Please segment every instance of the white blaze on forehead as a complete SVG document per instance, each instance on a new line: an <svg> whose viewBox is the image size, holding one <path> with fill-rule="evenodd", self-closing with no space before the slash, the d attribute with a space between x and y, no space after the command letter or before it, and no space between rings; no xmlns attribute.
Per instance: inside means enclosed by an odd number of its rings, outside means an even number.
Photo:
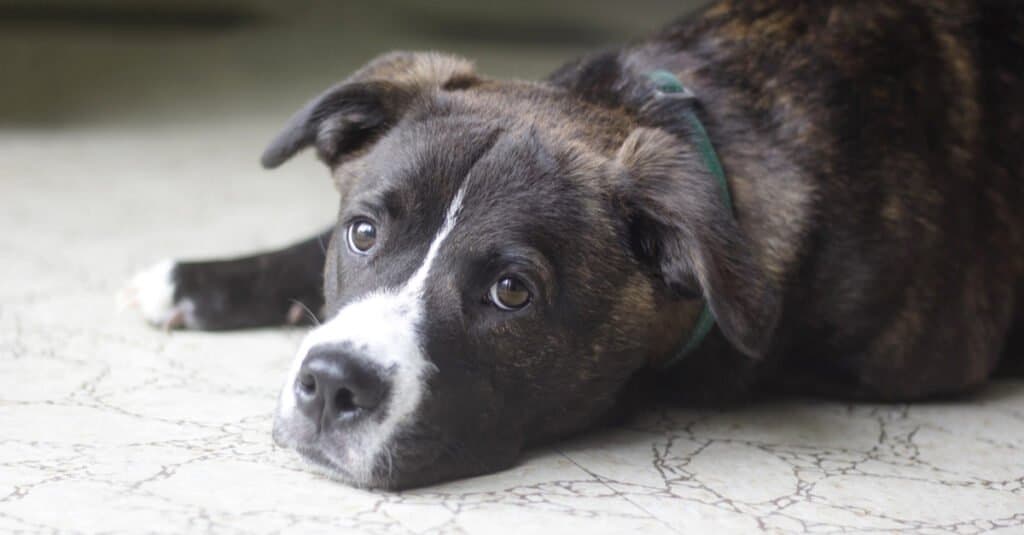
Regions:
<svg viewBox="0 0 1024 535"><path fill-rule="evenodd" d="M313 347L323 344L346 344L362 357L388 371L392 381L391 396L387 404L387 414L382 422L357 441L361 451L348 451L344 460L348 470L358 477L369 477L377 454L398 427L414 413L420 402L428 373L435 368L426 357L416 329L423 317L425 285L432 265L443 243L456 224L462 205L464 194L465 185L456 194L448 208L444 222L432 241L420 266L400 288L373 292L345 306L336 316L315 329L306 336L295 357L279 398L278 417L283 419L299 417L295 412L295 396L293 386L305 357Z"/></svg>
<svg viewBox="0 0 1024 535"><path fill-rule="evenodd" d="M455 225L462 208L465 186L458 190L447 211L444 223L434 238L422 263L417 270L404 285L399 294L408 294L421 302L423 289L431 266L442 244Z"/></svg>

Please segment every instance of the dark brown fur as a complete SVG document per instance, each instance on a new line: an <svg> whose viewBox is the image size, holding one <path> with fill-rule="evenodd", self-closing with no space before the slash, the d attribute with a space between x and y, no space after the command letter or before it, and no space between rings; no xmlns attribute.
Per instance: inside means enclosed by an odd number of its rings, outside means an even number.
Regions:
<svg viewBox="0 0 1024 535"><path fill-rule="evenodd" d="M853 2L725 1L664 31L659 38L613 54L615 63L635 73L670 66L699 97L703 117L723 160L736 200L738 221L757 249L761 264L785 290L785 311L773 344L773 365L760 368L787 385L826 394L889 399L910 399L959 391L985 381L1003 353L1011 322L1022 283L1022 215L1024 158L1011 147L1024 131L1024 10L1011 2ZM555 75L555 80L581 89L590 101L622 104L617 78L602 71L595 80L577 76L608 58L580 62ZM687 365L701 368L703 360L722 358L705 352Z"/></svg>
<svg viewBox="0 0 1024 535"><path fill-rule="evenodd" d="M453 235L453 246L467 258L489 245L483 238L528 228L532 216L550 226L577 225L543 237L550 282L572 290L541 316L500 322L450 310L453 325L468 325L477 347L446 330L433 339L444 354L484 355L502 401L521 405L494 407L503 442L539 443L587 427L611 409L628 379L643 380L680 347L705 300L716 314L717 326L696 352L667 372L654 373L658 386L682 400L720 403L765 388L861 399L910 400L962 392L983 383L998 365L1018 366L1024 340L1024 153L1015 146L1024 135L1024 9L1009 1L724 1L672 25L650 40L576 60L540 83L497 81L476 74L465 60L432 54L392 54L378 59L301 110L264 154L263 163L272 168L308 145L332 168L344 206L401 165L415 166L401 150L428 136L443 139L458 127L461 149L507 155L508 161L485 164L486 187L471 194L472 203L505 210L465 214L466 234ZM362 275L344 259L336 236L326 254L327 315L383 277L402 277L401 256L387 274ZM735 203L734 216L694 146L694 133L682 117L690 108L700 116L723 162ZM418 223L422 228L459 187L454 177L427 177L394 203L427 208ZM447 465L382 484L399 487L489 469L511 462L504 455L460 471ZM655 69L671 69L696 96L696 100L659 97L646 76ZM321 283L319 273L310 269L295 277L304 288L291 297L321 304L306 294ZM434 298L452 301L472 282L454 275ZM281 292L261 291L281 319L288 308ZM453 392L479 378L471 372L438 392ZM219 263L192 265L216 283ZM395 147L393 164L381 164L380 146ZM423 418L454 422L451 415L426 411ZM183 285L181 295L203 293ZM455 148L438 147L441 159ZM274 323L261 316L249 324Z"/></svg>

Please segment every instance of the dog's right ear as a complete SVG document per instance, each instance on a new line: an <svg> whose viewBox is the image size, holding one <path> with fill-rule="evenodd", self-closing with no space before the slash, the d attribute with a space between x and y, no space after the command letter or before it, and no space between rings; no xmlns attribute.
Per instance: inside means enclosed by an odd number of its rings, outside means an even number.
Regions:
<svg viewBox="0 0 1024 535"><path fill-rule="evenodd" d="M329 89L309 102L288 120L284 128L262 153L261 162L264 167L270 169L277 167L306 147L315 146L320 159L332 166L365 150L386 131L399 121L409 107L425 94L433 90L465 89L479 81L470 62L461 58L433 53L399 53L386 54L372 61L341 83Z"/></svg>
<svg viewBox="0 0 1024 535"><path fill-rule="evenodd" d="M615 186L615 196L630 228L630 241L638 258L653 267L671 298L690 298L699 295L707 302L723 335L740 351L752 358L763 357L770 347L781 310L781 287L759 263L753 247L733 216L730 204L722 197L720 186L695 148L663 129L642 127L633 131L620 147L617 159L624 169L623 180Z"/></svg>

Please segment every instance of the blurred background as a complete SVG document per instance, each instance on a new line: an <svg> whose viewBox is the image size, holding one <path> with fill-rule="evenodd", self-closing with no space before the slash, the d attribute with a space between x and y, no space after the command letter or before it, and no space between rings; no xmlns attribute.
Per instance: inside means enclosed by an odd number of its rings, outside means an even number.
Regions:
<svg viewBox="0 0 1024 535"><path fill-rule="evenodd" d="M523 0L514 2L379 0L361 2L316 0L288 2L261 0L0 0L0 78L0 122L3 126L58 127L73 124L147 123L233 117L254 114L285 115L307 98L377 54L394 49L436 49L454 52L475 59L481 71L495 76L537 78L581 52L639 38L704 2L696 0L571 1Z"/></svg>
<svg viewBox="0 0 1024 535"><path fill-rule="evenodd" d="M379 54L396 49L449 51L475 60L481 73L502 78L539 78L580 53L641 38L703 3L697 0L564 0L522 0L514 2L379 0L368 1L174 0L0 0L0 225L19 231L0 233L0 261L18 260L0 297L27 296L26 279L40 283L49 272L62 284L90 284L98 293L114 291L132 271L162 257L186 258L229 255L281 245L314 233L333 220L338 201L322 166L306 153L273 173L261 170L257 162L264 145L302 103Z"/></svg>

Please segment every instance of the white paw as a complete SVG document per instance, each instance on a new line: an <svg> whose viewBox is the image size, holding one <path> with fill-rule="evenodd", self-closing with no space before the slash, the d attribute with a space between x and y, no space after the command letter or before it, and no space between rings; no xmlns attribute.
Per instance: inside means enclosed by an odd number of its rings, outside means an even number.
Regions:
<svg viewBox="0 0 1024 535"><path fill-rule="evenodd" d="M117 295L118 306L122 309L132 308L137 310L148 323L168 330L187 326L192 310L192 303L188 300L181 300L178 304L174 303L175 284L173 276L176 263L168 258L136 274Z"/></svg>

